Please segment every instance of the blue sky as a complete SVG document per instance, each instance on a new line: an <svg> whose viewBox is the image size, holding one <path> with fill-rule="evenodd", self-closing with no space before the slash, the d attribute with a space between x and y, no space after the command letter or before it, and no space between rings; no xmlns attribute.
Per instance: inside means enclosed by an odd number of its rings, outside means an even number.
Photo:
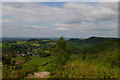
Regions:
<svg viewBox="0 0 120 80"><path fill-rule="evenodd" d="M117 37L118 27L117 22L119 21L117 20L118 14L117 7L118 7L117 3L113 3L105 2L107 3L101 2L95 2L97 3L89 2L83 2L85 3L79 2L30 2L32 3L23 2L19 3L19 2L14 3L6 2L8 3L3 3L3 20L2 29L3 27L2 33L3 37L57 37L65 35L63 36L67 37L76 37L80 38L80 37L84 38L92 36L111 37Z"/></svg>

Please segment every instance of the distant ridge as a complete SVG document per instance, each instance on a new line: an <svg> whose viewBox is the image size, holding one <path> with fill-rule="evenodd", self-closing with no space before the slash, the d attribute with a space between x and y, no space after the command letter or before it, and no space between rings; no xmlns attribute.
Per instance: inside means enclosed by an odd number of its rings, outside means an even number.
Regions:
<svg viewBox="0 0 120 80"><path fill-rule="evenodd" d="M2 37L1 41L2 39L4 41L17 40L24 40L37 39L49 39L55 41L59 39L59 37ZM65 40L71 39L69 38L65 38Z"/></svg>
<svg viewBox="0 0 120 80"><path fill-rule="evenodd" d="M67 41L78 42L82 42L93 43L97 43L102 42L108 40L116 40L120 38L116 38L104 37L97 37L93 36L86 39L76 38L71 38Z"/></svg>

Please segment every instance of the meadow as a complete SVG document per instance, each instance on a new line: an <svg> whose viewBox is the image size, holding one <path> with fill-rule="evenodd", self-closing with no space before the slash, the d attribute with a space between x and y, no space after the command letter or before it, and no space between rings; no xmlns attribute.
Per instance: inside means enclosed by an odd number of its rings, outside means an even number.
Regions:
<svg viewBox="0 0 120 80"><path fill-rule="evenodd" d="M49 68L49 64L48 64L44 66L41 65L43 65L50 62L51 61L53 61L53 56L46 57L42 57L39 56L35 57L30 60L23 65L31 66L34 65L38 65L38 72L42 72L46 71L47 68Z"/></svg>

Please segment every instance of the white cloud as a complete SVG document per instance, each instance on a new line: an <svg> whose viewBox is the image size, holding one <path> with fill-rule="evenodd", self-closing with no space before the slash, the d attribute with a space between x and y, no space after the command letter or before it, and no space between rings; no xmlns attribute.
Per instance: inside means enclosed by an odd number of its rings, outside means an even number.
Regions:
<svg viewBox="0 0 120 80"><path fill-rule="evenodd" d="M36 30L41 32L39 34L49 34L55 32L55 30L60 31L68 31L70 32L66 35L70 34L74 33L74 34L79 36L79 34L77 33L85 32L86 36L87 34L89 35L93 33L97 35L99 34L100 36L100 33L108 35L111 35L111 31L115 32L117 28L117 24L118 10L117 12L118 4L116 3L93 3L95 4L87 3L65 3L62 8L58 7L47 6L43 5L40 3L3 3L3 16L4 26L2 27L5 27L4 30L9 26L4 24L8 23L12 23L12 25L15 20L14 25L17 24L18 24L17 26L13 26L11 25L14 30L22 30L23 28L23 31L32 31L34 32ZM115 35L117 33L112 33L112 35ZM43 25L42 24L42 23L47 23ZM21 23L23 25L18 25ZM18 28L21 26L21 29ZM9 16L8 18L5 16ZM27 25L28 24L30 25ZM52 26L54 27L51 27ZM45 32L46 30L46 33ZM62 33L63 35L63 32Z"/></svg>
<svg viewBox="0 0 120 80"><path fill-rule="evenodd" d="M56 30L60 30L64 31L65 30L69 30L69 28L63 27L59 27L57 28L56 29Z"/></svg>
<svg viewBox="0 0 120 80"><path fill-rule="evenodd" d="M35 26L25 26L28 28L39 29L43 29L41 30L46 29L47 29L46 26L39 26L33 25Z"/></svg>
<svg viewBox="0 0 120 80"><path fill-rule="evenodd" d="M90 5L86 3L68 3L64 5L66 8L74 10L77 14L78 13L79 16L78 17L83 20L91 21L95 21L102 20L100 21L108 20L112 20L117 18L117 16L116 16L118 12L114 10L115 9L119 8L117 7L117 3L113 3L113 4L115 8L113 9L111 9L111 7L104 6L106 7L102 6L103 4L101 6L101 3L98 3L98 7L97 5L93 6ZM109 4L108 2L107 6Z"/></svg>
<svg viewBox="0 0 120 80"><path fill-rule="evenodd" d="M116 5L113 3L115 8L113 9L110 8L112 7L108 7L104 6L106 7L102 6L106 4L100 4L101 3L97 4L100 6L93 6L88 4L82 3L67 3L63 6L66 8L49 7L45 6L32 3L22 3L24 4L16 3L18 4L3 3L3 15L7 16L11 16L16 18L22 21L28 22L32 23L30 22L37 22L46 21L50 22L58 20L56 21L59 21L68 23L72 22L71 23L76 21L77 22L82 21L80 20L94 21L103 20L101 21L106 20L112 20L117 18L117 11L113 10L117 8L117 2ZM110 4L109 3L107 4L106 5Z"/></svg>
<svg viewBox="0 0 120 80"><path fill-rule="evenodd" d="M2 23L14 23L14 20L8 19L4 19L3 18Z"/></svg>

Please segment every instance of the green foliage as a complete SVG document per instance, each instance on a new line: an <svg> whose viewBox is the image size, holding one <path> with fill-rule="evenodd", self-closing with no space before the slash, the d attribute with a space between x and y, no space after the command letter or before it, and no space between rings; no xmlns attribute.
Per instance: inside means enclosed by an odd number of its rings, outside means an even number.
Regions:
<svg viewBox="0 0 120 80"><path fill-rule="evenodd" d="M3 78L23 78L27 76L29 74L33 74L31 73L38 72L47 71L51 72L51 78L118 78L118 70L120 67L119 68L118 49L118 41L115 39L98 38L92 37L88 39L82 39L84 40L78 39L72 39L68 41L64 40L64 37L60 37L60 38L57 42L45 39L41 40L36 39L32 39L27 41L22 41L18 40L12 41L3 41L3 53L6 53L4 54L3 55L3 72L2 74ZM25 57L22 57L21 54L25 54ZM96 41L94 43L94 40L98 40ZM20 64L15 64L16 62ZM38 56L33 56L36 55Z"/></svg>
<svg viewBox="0 0 120 80"><path fill-rule="evenodd" d="M56 48L56 52L57 50L56 54L57 54L56 60L56 64L61 65L63 65L68 61L69 57L69 48L66 41L65 41L63 37L59 37L61 38L57 41Z"/></svg>
<svg viewBox="0 0 120 80"><path fill-rule="evenodd" d="M2 56L2 61L3 65L11 65L11 56L6 56L4 53Z"/></svg>
<svg viewBox="0 0 120 80"><path fill-rule="evenodd" d="M58 67L57 68L57 64L53 61L50 65L49 63L48 66L46 68L47 71L51 72L56 71Z"/></svg>
<svg viewBox="0 0 120 80"><path fill-rule="evenodd" d="M60 50L63 49L61 50L66 50L67 46L67 42L65 41L63 37L60 37L58 41L57 40L57 45L56 46L58 47L55 47L59 50Z"/></svg>
<svg viewBox="0 0 120 80"><path fill-rule="evenodd" d="M70 57L69 61L63 66L60 66L61 70L53 71L54 75L51 75L52 78L118 78L118 72L119 74L118 70L119 68L118 64L119 66L118 57L118 42L116 41L105 41L97 44L91 45L93 46L86 48L85 46L82 50L80 47L80 52L76 52L79 54L71 54ZM85 60L83 60L83 57L85 57ZM77 46L76 44L75 46ZM79 44L78 46L80 46Z"/></svg>
<svg viewBox="0 0 120 80"><path fill-rule="evenodd" d="M107 41L100 43L90 48L87 53L86 60L90 62L91 63L100 63L104 65L109 64L112 66L110 67L117 66L118 66L119 62L118 61L118 42L110 41Z"/></svg>
<svg viewBox="0 0 120 80"><path fill-rule="evenodd" d="M38 65L34 65L34 63L32 66L28 65L21 66L23 67L20 69L16 69L18 70L14 69L17 67L15 66L9 66L9 67L5 65L3 67L2 74L2 78L23 78L29 74L30 73L36 72L38 69L37 70Z"/></svg>
<svg viewBox="0 0 120 80"><path fill-rule="evenodd" d="M63 66L62 70L56 71L54 75L53 74L52 78L118 78L118 72L119 74L118 69L116 66L116 68L112 68L107 66L107 67L101 64L93 64L86 62L82 61L78 59L78 60L73 61L68 63L64 66Z"/></svg>
<svg viewBox="0 0 120 80"><path fill-rule="evenodd" d="M12 60L11 63L12 66L14 66L16 62L15 60Z"/></svg>
<svg viewBox="0 0 120 80"><path fill-rule="evenodd" d="M38 56L38 57L33 58L27 62L26 61L25 65L30 65L31 67L34 63L34 65L38 65L38 70L39 72L44 71L46 71L46 69L49 69L49 65L43 66L41 66L48 62L52 61L54 58L53 57L55 56L43 57Z"/></svg>

